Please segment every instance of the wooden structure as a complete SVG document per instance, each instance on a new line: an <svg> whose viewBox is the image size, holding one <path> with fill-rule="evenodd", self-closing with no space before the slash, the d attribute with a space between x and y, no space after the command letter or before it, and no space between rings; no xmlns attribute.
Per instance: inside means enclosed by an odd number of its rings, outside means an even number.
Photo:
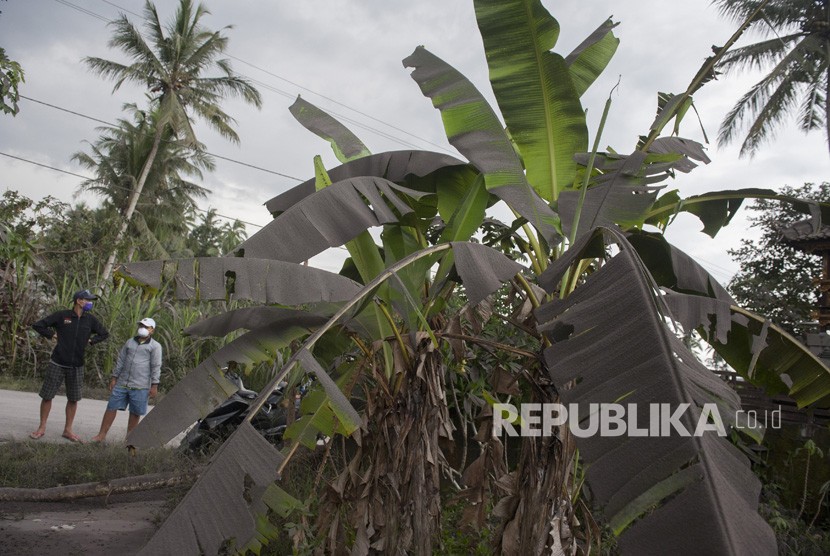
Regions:
<svg viewBox="0 0 830 556"><path fill-rule="evenodd" d="M816 226L811 219L800 221L785 229L781 233L783 242L803 252L817 255L822 257L822 275L816 278L814 282L818 287L819 302L815 316L818 322L820 331L825 332L830 331L830 226L826 225Z"/></svg>
<svg viewBox="0 0 830 556"><path fill-rule="evenodd" d="M742 409L747 412L754 411L758 414L759 420L763 420L764 416L769 416L772 412L780 409L781 423L797 425L813 425L819 427L825 427L830 425L830 410L824 409L799 409L795 400L785 395L767 396L763 389L753 385L732 371L712 371L728 383L740 396Z"/></svg>

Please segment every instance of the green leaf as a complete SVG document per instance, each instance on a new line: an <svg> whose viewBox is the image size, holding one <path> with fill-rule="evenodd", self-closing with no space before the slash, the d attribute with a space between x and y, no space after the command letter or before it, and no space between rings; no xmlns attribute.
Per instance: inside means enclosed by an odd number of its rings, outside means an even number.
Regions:
<svg viewBox="0 0 830 556"><path fill-rule="evenodd" d="M658 199L647 215L646 223L663 227L679 212L688 212L697 216L704 225L703 232L713 237L725 226L729 224L745 199L775 199L789 204L796 210L813 217L815 223L830 222L830 203L817 202L779 194L772 190L751 188L732 190L716 191L681 199L672 191ZM666 195L672 195L666 199Z"/></svg>
<svg viewBox="0 0 830 556"><path fill-rule="evenodd" d="M320 365L311 353L304 349L298 353L298 361L305 371L315 376L325 391L329 400L329 404L346 435L350 434L360 427L362 420L357 412L344 395L340 388L324 369Z"/></svg>
<svg viewBox="0 0 830 556"><path fill-rule="evenodd" d="M417 47L413 54L403 60L404 66L416 68L410 75L418 84L424 95L432 99L433 104L440 112L449 141L483 173L487 190L498 197L530 222L552 246L561 240L559 218L550 207L527 182L522 164L496 115L477 89L458 71L422 47Z"/></svg>
<svg viewBox="0 0 830 556"><path fill-rule="evenodd" d="M620 41L614 35L612 31L618 24L614 22L610 18L601 25L584 41L564 59L569 66L572 78L577 94L581 97L606 67L615 53Z"/></svg>
<svg viewBox="0 0 830 556"><path fill-rule="evenodd" d="M296 120L309 130L330 143L335 155L339 161L344 163L349 161L371 155L367 147L345 126L327 113L298 96L296 100L288 109Z"/></svg>
<svg viewBox="0 0 830 556"><path fill-rule="evenodd" d="M574 85L568 65L561 55L551 52L559 35L559 24L547 11L539 0L475 0L477 22L483 39L490 73L490 80L505 122L527 168L527 179L541 197L549 202L556 200L560 191L573 187L576 171L573 154L588 151L588 133L585 115L579 99L580 93Z"/></svg>
<svg viewBox="0 0 830 556"><path fill-rule="evenodd" d="M768 320L726 302L714 299L673 293L665 298L674 316L681 322L686 330L697 329L722 358L742 376L754 384L763 388L769 396L784 393L795 399L800 407L813 406L821 408L830 407L830 370L802 343Z"/></svg>

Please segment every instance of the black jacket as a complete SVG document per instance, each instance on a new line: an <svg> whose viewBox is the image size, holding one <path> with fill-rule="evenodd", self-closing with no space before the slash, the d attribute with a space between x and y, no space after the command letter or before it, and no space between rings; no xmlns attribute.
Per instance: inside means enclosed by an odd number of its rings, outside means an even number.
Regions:
<svg viewBox="0 0 830 556"><path fill-rule="evenodd" d="M51 355L52 361L59 365L71 367L79 367L83 365L86 346L104 341L108 338L109 333L101 323L95 317L88 313L83 313L80 318L73 310L62 310L54 313L38 321L32 325L33 329L43 336L51 339L57 332L57 344Z"/></svg>

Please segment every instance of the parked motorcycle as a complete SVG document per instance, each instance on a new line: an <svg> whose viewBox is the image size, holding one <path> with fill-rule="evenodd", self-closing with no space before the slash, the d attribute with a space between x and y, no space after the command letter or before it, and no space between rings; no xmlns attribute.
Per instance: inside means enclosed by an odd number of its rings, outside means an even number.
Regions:
<svg viewBox="0 0 830 556"><path fill-rule="evenodd" d="M237 386L238 390L204 418L199 420L186 434L180 445L182 450L192 453L205 453L216 443L224 442L242 422L247 417L250 406L259 394L244 387L241 377L235 374L229 374L225 376ZM251 423L269 442L281 448L283 434L286 428L286 413L283 405L284 391L287 383L281 383L269 396L262 408L252 419Z"/></svg>

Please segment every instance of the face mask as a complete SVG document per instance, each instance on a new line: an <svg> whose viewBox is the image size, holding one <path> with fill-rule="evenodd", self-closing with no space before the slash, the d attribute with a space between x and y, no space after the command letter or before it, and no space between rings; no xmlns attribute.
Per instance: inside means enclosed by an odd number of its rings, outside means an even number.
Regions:
<svg viewBox="0 0 830 556"><path fill-rule="evenodd" d="M141 338L145 338L149 336L150 334L149 330L145 328L142 327L137 329L137 335Z"/></svg>
<svg viewBox="0 0 830 556"><path fill-rule="evenodd" d="M88 301L88 302L85 303L82 308L84 311L88 311L92 310L93 306L93 303Z"/></svg>

